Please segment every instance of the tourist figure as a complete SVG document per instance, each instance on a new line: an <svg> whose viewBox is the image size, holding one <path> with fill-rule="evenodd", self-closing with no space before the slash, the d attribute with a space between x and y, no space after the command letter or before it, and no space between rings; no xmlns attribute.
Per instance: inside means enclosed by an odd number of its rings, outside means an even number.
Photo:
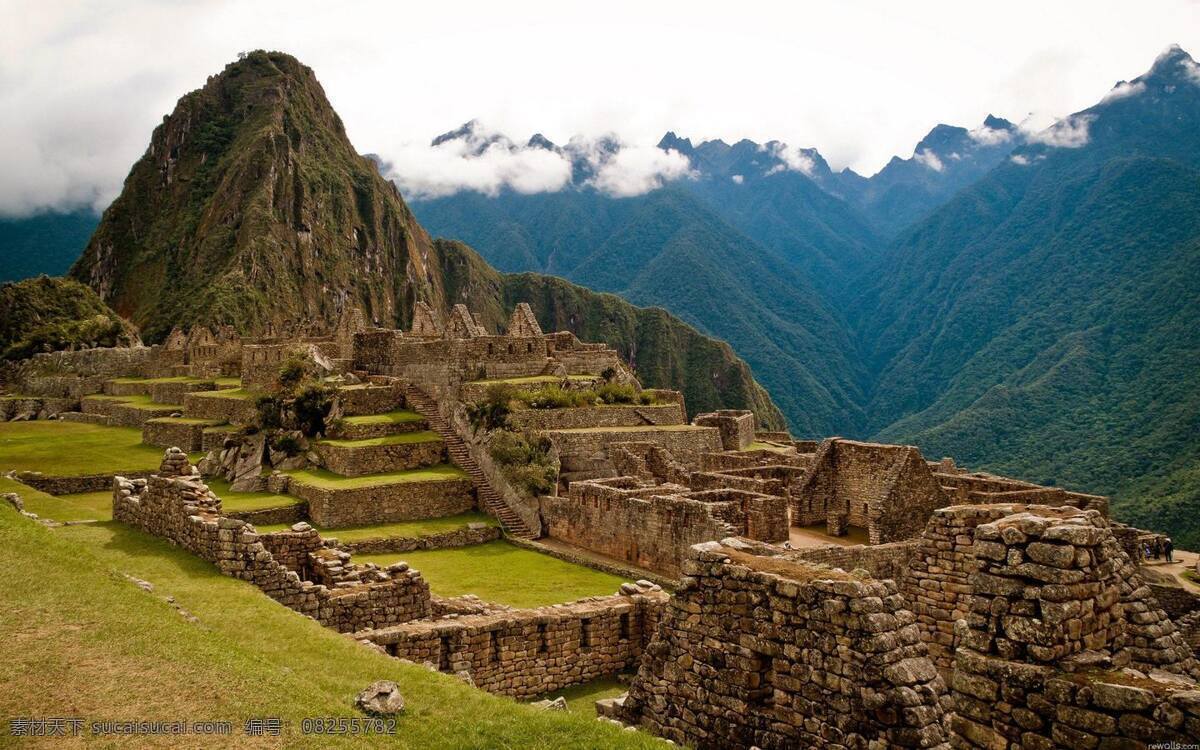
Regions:
<svg viewBox="0 0 1200 750"><path fill-rule="evenodd" d="M1148 561L1151 559L1151 548L1148 542L1142 545L1144 559Z"/></svg>
<svg viewBox="0 0 1200 750"><path fill-rule="evenodd" d="M1158 560L1161 554L1161 544L1159 539L1160 538L1156 537L1151 540L1151 550L1153 559Z"/></svg>
<svg viewBox="0 0 1200 750"><path fill-rule="evenodd" d="M1166 538L1163 544L1164 548L1165 556L1167 562L1169 563L1173 562L1173 544L1171 538Z"/></svg>

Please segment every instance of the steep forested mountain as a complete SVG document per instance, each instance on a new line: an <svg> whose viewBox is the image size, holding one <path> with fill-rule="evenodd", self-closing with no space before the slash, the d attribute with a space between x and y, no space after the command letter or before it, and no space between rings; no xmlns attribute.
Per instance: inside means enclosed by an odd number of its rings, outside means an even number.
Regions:
<svg viewBox="0 0 1200 750"><path fill-rule="evenodd" d="M674 185L636 198L610 198L590 189L531 195L506 193L494 199L471 193L415 205L423 220L438 234L464 239L502 269L543 271L560 275L593 289L614 292L638 305L660 305L707 333L729 341L750 364L797 432L810 434L860 430L864 421L860 408L864 375L854 356L854 345L843 322L803 274L773 249L759 245L727 223L692 192Z"/></svg>
<svg viewBox="0 0 1200 750"><path fill-rule="evenodd" d="M724 407L752 408L766 424L782 426L781 413L728 346L701 334L661 310L639 310L626 302L555 280L499 275L466 247L433 242L406 206L395 186L380 176L374 163L354 150L312 71L283 53L253 52L229 66L200 89L185 96L154 133L147 152L134 166L120 196L106 211L86 250L71 271L118 311L140 325L148 340L158 340L176 324L229 323L246 333L285 319L335 323L347 310L358 309L381 326L407 326L418 299L443 310L460 301L480 312L492 329L502 326L523 288L537 294L535 309L546 328L596 332L637 364L646 385L683 389L692 412ZM584 325L574 318L584 313L597 317Z"/></svg>
<svg viewBox="0 0 1200 750"><path fill-rule="evenodd" d="M1009 121L989 115L980 126L972 130L943 124L935 126L915 147L913 156L907 159L894 156L883 169L867 179L848 169L836 174L831 182L833 189L862 211L877 232L889 239L942 205L961 189L969 185L1003 161L1027 137Z"/></svg>
<svg viewBox="0 0 1200 750"><path fill-rule="evenodd" d="M1184 489L1186 477L1195 477L1200 439L1200 128L1200 79L1195 62L1175 48L1160 58L1146 75L1119 86L1098 105L1066 119L1036 142L1020 147L1004 163L904 236L869 277L875 279L851 311L870 370L878 373L867 408L871 426L882 438L913 441L935 456L945 454L1045 481L1117 494L1120 510L1170 529L1169 517L1190 545L1200 543L1197 503L1199 485ZM1173 497L1152 505L1142 500L1149 490Z"/></svg>

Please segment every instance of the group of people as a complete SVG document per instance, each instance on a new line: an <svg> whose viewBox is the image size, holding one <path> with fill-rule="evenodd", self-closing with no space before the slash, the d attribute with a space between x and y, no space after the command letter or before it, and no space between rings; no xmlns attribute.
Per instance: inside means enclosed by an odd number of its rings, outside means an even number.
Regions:
<svg viewBox="0 0 1200 750"><path fill-rule="evenodd" d="M1173 561L1173 545L1170 537L1155 537L1150 540L1143 543L1142 548L1143 555L1146 560L1155 559L1164 559L1169 563Z"/></svg>

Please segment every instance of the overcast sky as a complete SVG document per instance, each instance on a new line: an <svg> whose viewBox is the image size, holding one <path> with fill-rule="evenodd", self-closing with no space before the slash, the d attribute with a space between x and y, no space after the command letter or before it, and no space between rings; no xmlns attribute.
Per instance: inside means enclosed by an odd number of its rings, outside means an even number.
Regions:
<svg viewBox="0 0 1200 750"><path fill-rule="evenodd" d="M1049 2L752 2L494 2L262 2L255 0L102 1L0 0L0 213L9 216L78 204L104 205L115 196L132 162L144 152L151 131L184 92L200 86L241 51L264 47L292 53L315 70L360 152L377 152L416 171L446 169L445 160L413 157L432 137L474 118L521 141L537 130L561 144L574 135L616 134L628 144L652 145L668 128L691 138L778 140L819 149L832 165L872 174L894 154L909 157L917 140L937 122L974 126L989 112L1018 122L1033 113L1043 119L1065 115L1098 101L1118 80L1135 78L1171 42L1200 54L1200 0Z"/></svg>

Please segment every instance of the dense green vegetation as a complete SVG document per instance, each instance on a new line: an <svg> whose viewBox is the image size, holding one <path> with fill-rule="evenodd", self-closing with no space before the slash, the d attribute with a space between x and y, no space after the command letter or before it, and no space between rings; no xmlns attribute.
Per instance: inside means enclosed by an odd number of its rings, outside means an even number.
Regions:
<svg viewBox="0 0 1200 750"><path fill-rule="evenodd" d="M37 353L73 348L128 345L138 340L136 331L101 301L90 288L74 280L42 277L0 285L0 359L22 359Z"/></svg>
<svg viewBox="0 0 1200 750"><path fill-rule="evenodd" d="M383 566L402 560L421 572L430 585L431 592L440 596L454 596L474 594L485 600L520 608L534 607L567 602L586 597L615 594L624 578L563 561L545 554L521 548L502 540L461 548L415 551L397 554L357 555L354 559L359 562L375 562Z"/></svg>
<svg viewBox="0 0 1200 750"><path fill-rule="evenodd" d="M0 504L0 637L6 645L0 677L0 714L8 717L70 715L92 720L230 720L236 734L202 746L250 745L256 742L240 733L246 718L279 717L285 722L285 747L364 747L364 738L347 735L304 736L299 729L303 717L360 717L353 707L354 695L376 679L396 680L408 704L395 736L370 739L370 745L404 748L464 747L559 748L648 748L662 745L644 734L623 732L582 712L544 712L471 688L454 678L378 654L270 600L252 585L221 575L213 566L172 545L113 522L51 529L17 515L8 504ZM126 574L152 583L154 592L145 592L126 579ZM180 607L199 621L187 621L174 607Z"/></svg>
<svg viewBox="0 0 1200 750"><path fill-rule="evenodd" d="M880 438L915 442L930 456L952 455L968 465L985 467L1038 481L1114 495L1116 516L1175 534L1178 546L1200 548L1195 460L1200 447L1200 311L1197 301L1200 255L1200 88L1188 79L1178 56L1164 59L1143 79L1144 93L1103 103L1083 114L1090 119L1090 143L1075 149L1028 146L1015 152L1027 164L1008 162L905 235L860 301L857 320L872 366L881 372L868 410Z"/></svg>

